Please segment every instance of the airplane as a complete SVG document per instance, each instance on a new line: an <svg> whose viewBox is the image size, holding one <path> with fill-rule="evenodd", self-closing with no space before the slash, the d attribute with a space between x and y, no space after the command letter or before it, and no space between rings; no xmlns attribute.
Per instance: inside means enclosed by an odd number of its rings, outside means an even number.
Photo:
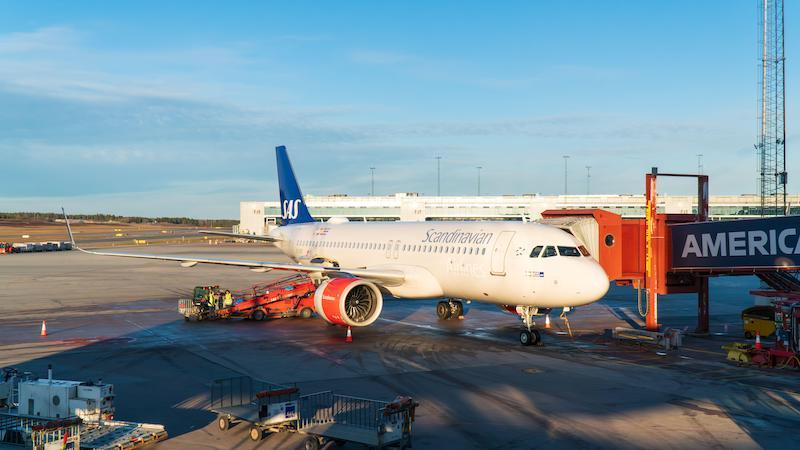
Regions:
<svg viewBox="0 0 800 450"><path fill-rule="evenodd" d="M533 317L550 313L551 309L562 308L565 313L575 307L592 303L602 298L609 288L609 279L600 264L574 236L556 227L534 222L496 221L358 222L335 216L326 222L315 221L306 206L285 146L277 146L276 151L282 218L282 225L273 229L265 236L209 231L204 233L260 240L273 243L295 263L286 263L108 252L84 250L76 244L65 212L67 232L75 248L94 255L176 261L183 267L192 267L198 264L214 264L247 267L254 271L283 270L304 272L319 282L314 298L317 315L331 324L353 327L369 326L381 315L385 294L400 299L444 298L436 306L437 317L443 321L464 314L462 299L498 305L503 310L520 316L524 325L519 337L521 345L539 344L542 336L534 327Z"/></svg>

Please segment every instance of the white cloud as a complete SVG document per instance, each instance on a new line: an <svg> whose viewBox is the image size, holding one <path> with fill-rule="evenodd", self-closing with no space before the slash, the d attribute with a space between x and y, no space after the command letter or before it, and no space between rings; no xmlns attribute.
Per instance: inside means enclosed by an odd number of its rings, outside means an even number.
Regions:
<svg viewBox="0 0 800 450"><path fill-rule="evenodd" d="M44 27L31 32L16 32L3 35L0 35L0 54L26 54L30 52L46 52L63 51L70 48L79 40L79 34L69 27Z"/></svg>

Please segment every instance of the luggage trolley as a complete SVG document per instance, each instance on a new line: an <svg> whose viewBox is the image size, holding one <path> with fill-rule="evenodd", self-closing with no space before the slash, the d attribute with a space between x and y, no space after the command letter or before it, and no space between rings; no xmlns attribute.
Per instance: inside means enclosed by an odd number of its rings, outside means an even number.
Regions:
<svg viewBox="0 0 800 450"><path fill-rule="evenodd" d="M346 442L363 444L371 448L381 449L389 447L403 449L411 446L411 427L414 420L415 409L418 404L408 397L399 397L392 402L387 402L335 394L329 391L298 397L299 417L297 421L296 432L308 435L305 444L305 449L316 450L329 440L341 444Z"/></svg>
<svg viewBox="0 0 800 450"><path fill-rule="evenodd" d="M211 386L211 410L219 415L217 421L220 430L224 431L230 428L231 423L235 421L245 422L250 424L249 436L252 441L259 441L262 437L264 431L277 432L282 431L288 427L294 427L298 418L298 389L293 386L285 386L254 380L250 377L234 377L214 381Z"/></svg>

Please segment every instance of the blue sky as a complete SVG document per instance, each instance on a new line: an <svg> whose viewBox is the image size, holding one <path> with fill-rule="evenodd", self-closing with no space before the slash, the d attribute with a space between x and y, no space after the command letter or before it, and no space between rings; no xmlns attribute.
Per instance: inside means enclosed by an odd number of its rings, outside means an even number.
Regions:
<svg viewBox="0 0 800 450"><path fill-rule="evenodd" d="M435 155L442 154L442 194L471 196L476 190L476 166L481 165L483 194L563 193L563 154L570 155L569 192L585 193L585 166L592 166L592 193L642 193L644 173L653 165L669 171L696 171L698 152L703 154L712 194L756 193L757 74L756 1L705 1L333 2L16 2L0 0L0 151L6 166L0 184L0 210L55 211L62 204L73 212L238 217L238 201L277 198L273 148L287 144L305 194L346 193L359 196L369 192L369 166L376 167L376 194L410 191L436 194ZM793 119L796 115L794 58L797 39L798 7L786 2L788 165L791 192L799 190ZM685 193L693 191L689 184L669 184L666 192Z"/></svg>

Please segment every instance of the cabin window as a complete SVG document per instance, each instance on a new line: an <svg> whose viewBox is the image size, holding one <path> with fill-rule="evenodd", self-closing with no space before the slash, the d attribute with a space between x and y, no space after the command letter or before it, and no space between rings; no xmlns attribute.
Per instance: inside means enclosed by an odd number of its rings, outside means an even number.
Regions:
<svg viewBox="0 0 800 450"><path fill-rule="evenodd" d="M530 255L531 258L538 258L543 248L543 246L537 246L535 247L534 247Z"/></svg>
<svg viewBox="0 0 800 450"><path fill-rule="evenodd" d="M486 249L487 248L483 248L482 250L481 248L481 254L484 255L485 255Z"/></svg>
<svg viewBox="0 0 800 450"><path fill-rule="evenodd" d="M561 256L575 257L579 257L582 255L576 247L562 246L558 246L558 251Z"/></svg>
<svg viewBox="0 0 800 450"><path fill-rule="evenodd" d="M542 254L542 257L550 257L557 256L556 250L555 247L551 246L547 246L544 250Z"/></svg>

